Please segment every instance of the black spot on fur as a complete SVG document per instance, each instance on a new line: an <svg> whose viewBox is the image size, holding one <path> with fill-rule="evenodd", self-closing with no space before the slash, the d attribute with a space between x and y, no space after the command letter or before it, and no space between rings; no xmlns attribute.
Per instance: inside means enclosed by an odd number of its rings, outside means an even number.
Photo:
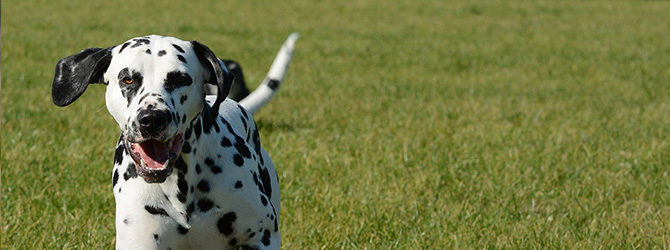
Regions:
<svg viewBox="0 0 670 250"><path fill-rule="evenodd" d="M270 89L275 90L280 86L280 84L279 80L275 79L270 79L270 80L267 85Z"/></svg>
<svg viewBox="0 0 670 250"><path fill-rule="evenodd" d="M124 180L128 181L128 180L132 178L136 178L138 176L136 171L136 167L134 163L132 162L130 163L129 163L125 173L124 174Z"/></svg>
<svg viewBox="0 0 670 250"><path fill-rule="evenodd" d="M187 154L191 152L191 148L190 143L186 142L184 142L182 148L182 152Z"/></svg>
<svg viewBox="0 0 670 250"><path fill-rule="evenodd" d="M187 63L186 59L181 55L177 55L177 58L181 61L185 63Z"/></svg>
<svg viewBox="0 0 670 250"><path fill-rule="evenodd" d="M236 136L235 137L235 141L234 145L237 150L243 157L247 158L251 158L251 153L248 146L247 146L246 142L242 137Z"/></svg>
<svg viewBox="0 0 670 250"><path fill-rule="evenodd" d="M237 244L237 239L234 238L229 241L229 245L232 247L235 247Z"/></svg>
<svg viewBox="0 0 670 250"><path fill-rule="evenodd" d="M230 236L233 232L233 228L232 226L235 221L237 218L236 214L234 212L230 212L225 214L218 220L217 225L218 231L226 236Z"/></svg>
<svg viewBox="0 0 670 250"><path fill-rule="evenodd" d="M189 229L185 228L180 225L178 225L177 230L180 234L184 235L188 233Z"/></svg>
<svg viewBox="0 0 670 250"><path fill-rule="evenodd" d="M141 73L133 70L132 72L127 68L123 68L119 73L117 77L119 86L120 86L122 96L124 96L127 100L127 106L129 106L132 100L135 96L142 85L143 77ZM128 78L132 80L132 84L127 84L124 80Z"/></svg>
<svg viewBox="0 0 670 250"><path fill-rule="evenodd" d="M198 164L196 164L195 169L197 174L200 174L202 170L201 169L200 165Z"/></svg>
<svg viewBox="0 0 670 250"><path fill-rule="evenodd" d="M178 175L177 185L179 190L177 194L177 197L180 202L184 203L186 202L186 198L185 195L187 194L188 190L188 184L186 180L185 179L183 171L182 173L181 171Z"/></svg>
<svg viewBox="0 0 670 250"><path fill-rule="evenodd" d="M179 52L184 53L184 51L179 45L173 44L172 45L173 47L179 51Z"/></svg>
<svg viewBox="0 0 670 250"><path fill-rule="evenodd" d="M210 169L212 173L217 174L221 173L222 171L222 170L219 166L215 165L212 165L211 167L210 165Z"/></svg>
<svg viewBox="0 0 670 250"><path fill-rule="evenodd" d="M128 218L127 218L123 220L124 225L125 224L129 224L130 223Z"/></svg>
<svg viewBox="0 0 670 250"><path fill-rule="evenodd" d="M159 237L158 235L159 234L153 234L153 237L157 242Z"/></svg>
<svg viewBox="0 0 670 250"><path fill-rule="evenodd" d="M233 157L233 161L238 167L242 167L244 164L244 158L239 154L235 154Z"/></svg>
<svg viewBox="0 0 670 250"><path fill-rule="evenodd" d="M208 157L207 157L204 162L205 162L206 165L211 166L215 163L214 160Z"/></svg>
<svg viewBox="0 0 670 250"><path fill-rule="evenodd" d="M243 187L243 185L241 181L237 181L235 184L235 188L238 189Z"/></svg>
<svg viewBox="0 0 670 250"><path fill-rule="evenodd" d="M260 165L258 166L259 176L261 181L264 188L263 193L269 198L271 198L272 189L271 185L271 181L268 169L267 168L263 169Z"/></svg>
<svg viewBox="0 0 670 250"><path fill-rule="evenodd" d="M213 126L217 124L216 123L213 118L206 116L202 118L203 124L203 133L208 134L209 134Z"/></svg>
<svg viewBox="0 0 670 250"><path fill-rule="evenodd" d="M166 51L164 50L160 50L157 55L160 57L164 56L166 53Z"/></svg>
<svg viewBox="0 0 670 250"><path fill-rule="evenodd" d="M139 98L138 103L142 103L145 99L146 98L152 95L149 93L147 93L145 94ZM150 107L153 107L153 105L150 105ZM139 109L138 110L139 112Z"/></svg>
<svg viewBox="0 0 670 250"><path fill-rule="evenodd" d="M113 187L115 187L118 181L119 177L118 169L115 169L113 175Z"/></svg>
<svg viewBox="0 0 670 250"><path fill-rule="evenodd" d="M188 172L188 168L185 162L182 157L177 157L174 164L175 169L176 169L184 173L184 174ZM186 143L185 144L186 146Z"/></svg>
<svg viewBox="0 0 670 250"><path fill-rule="evenodd" d="M152 53L150 49L148 49L144 51L146 52L144 53L151 55L151 53Z"/></svg>
<svg viewBox="0 0 670 250"><path fill-rule="evenodd" d="M184 132L184 140L189 140L192 134L192 130L193 129L189 128Z"/></svg>
<svg viewBox="0 0 670 250"><path fill-rule="evenodd" d="M134 48L140 46L144 44L150 44L150 40L146 39L134 39L132 40L136 42L136 43L131 46L131 48Z"/></svg>
<svg viewBox="0 0 670 250"><path fill-rule="evenodd" d="M187 218L190 219L190 216L193 212L195 208L195 204L196 203L192 202L187 206L186 214L187 212Z"/></svg>
<svg viewBox="0 0 670 250"><path fill-rule="evenodd" d="M266 198L265 199L265 195L261 194L260 197L261 201L263 205L263 206L267 206L268 202Z"/></svg>
<svg viewBox="0 0 670 250"><path fill-rule="evenodd" d="M246 119L245 119L241 116L240 115L240 120L242 121L244 129L246 130L244 131L248 130L248 127Z"/></svg>
<svg viewBox="0 0 670 250"><path fill-rule="evenodd" d="M178 71L170 71L172 72L168 72L166 78L164 79L164 83L165 89L171 92L175 89L177 89L185 86L189 86L192 84L192 80L191 76L185 73ZM172 98L172 103L174 107L174 101Z"/></svg>
<svg viewBox="0 0 670 250"><path fill-rule="evenodd" d="M198 189L202 192L209 192L210 190L209 183L205 180L201 180L197 185Z"/></svg>
<svg viewBox="0 0 670 250"><path fill-rule="evenodd" d="M247 113L246 109L244 109L240 104L236 105L238 106L238 108L244 117L246 119L242 119L244 120L249 119L249 117Z"/></svg>
<svg viewBox="0 0 670 250"><path fill-rule="evenodd" d="M182 106L187 99L189 97L186 95L182 95L180 99L180 104L182 104Z"/></svg>
<svg viewBox="0 0 670 250"><path fill-rule="evenodd" d="M269 246L270 244L270 232L269 230L265 230L263 235L262 240L261 240L264 246Z"/></svg>
<svg viewBox="0 0 670 250"><path fill-rule="evenodd" d="M122 45L120 50L119 51L120 54L126 47L130 45L130 42L127 42Z"/></svg>
<svg viewBox="0 0 670 250"><path fill-rule="evenodd" d="M183 114L181 123L186 123L186 114Z"/></svg>
<svg viewBox="0 0 670 250"><path fill-rule="evenodd" d="M194 130L196 138L197 139L199 139L200 136L202 131L201 119L198 119L194 126Z"/></svg>
<svg viewBox="0 0 670 250"><path fill-rule="evenodd" d="M203 212L206 212L212 208L214 204L213 203L211 200L207 199L200 199L197 204L199 209Z"/></svg>
<svg viewBox="0 0 670 250"><path fill-rule="evenodd" d="M155 207L153 206L145 205L145 210L151 214L154 215L168 216L168 213L162 208Z"/></svg>
<svg viewBox="0 0 670 250"><path fill-rule="evenodd" d="M121 141L123 138L123 136L121 136L119 144L116 149L115 152L114 159L114 163L115 165L119 165L121 164L124 157L124 153L126 150L125 146Z"/></svg>
<svg viewBox="0 0 670 250"><path fill-rule="evenodd" d="M227 138L224 135L223 139L222 137L221 146L225 147L229 147L232 146L232 142Z"/></svg>

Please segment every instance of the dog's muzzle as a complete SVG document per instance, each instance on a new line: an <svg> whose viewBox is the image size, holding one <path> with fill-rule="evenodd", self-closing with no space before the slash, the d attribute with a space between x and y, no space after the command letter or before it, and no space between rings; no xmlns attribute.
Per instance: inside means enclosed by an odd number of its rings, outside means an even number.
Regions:
<svg viewBox="0 0 670 250"><path fill-rule="evenodd" d="M138 115L139 131L141 139L135 141L134 137L125 136L126 147L135 163L137 172L147 183L163 183L171 173L175 161L181 151L183 144L183 135L179 133L173 136L166 138L165 131L171 119L170 113L166 111L152 110L141 111Z"/></svg>

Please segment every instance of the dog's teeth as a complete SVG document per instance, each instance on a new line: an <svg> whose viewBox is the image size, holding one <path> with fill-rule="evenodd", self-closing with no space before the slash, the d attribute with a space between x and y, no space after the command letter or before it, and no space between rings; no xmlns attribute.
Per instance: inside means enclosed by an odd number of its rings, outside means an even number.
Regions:
<svg viewBox="0 0 670 250"><path fill-rule="evenodd" d="M169 166L171 159L169 159L164 163L163 168L167 168Z"/></svg>
<svg viewBox="0 0 670 250"><path fill-rule="evenodd" d="M140 163L142 167L143 168L147 168L147 165L145 161L143 160L141 160Z"/></svg>

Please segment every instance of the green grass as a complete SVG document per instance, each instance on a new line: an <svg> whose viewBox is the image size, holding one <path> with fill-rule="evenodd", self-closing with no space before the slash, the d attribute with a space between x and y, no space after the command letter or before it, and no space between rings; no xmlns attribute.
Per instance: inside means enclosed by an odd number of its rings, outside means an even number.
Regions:
<svg viewBox="0 0 670 250"><path fill-rule="evenodd" d="M114 201L111 189L111 162L118 129L104 106L104 86L93 86L72 106L60 109L51 104L50 89L55 61L87 47L116 45L129 38L154 33L198 40L210 46L218 56L240 60L251 85L261 81L280 45L291 31L302 33L286 81L276 98L256 116L264 144L278 167L282 190L281 226L284 249L495 249L499 248L582 249L670 249L670 16L670 3L662 1L379 1L292 1L280 4L269 1L35 1L2 0L2 249L111 249L114 241Z"/></svg>

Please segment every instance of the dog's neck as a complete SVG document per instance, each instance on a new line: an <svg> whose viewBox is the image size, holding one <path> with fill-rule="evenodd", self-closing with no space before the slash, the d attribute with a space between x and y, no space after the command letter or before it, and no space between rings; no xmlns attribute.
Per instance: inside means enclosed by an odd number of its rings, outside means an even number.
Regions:
<svg viewBox="0 0 670 250"><path fill-rule="evenodd" d="M201 192L197 186L199 180L196 180L197 174L203 171L217 171L216 168L218 167L220 172L220 166L215 166L211 166L211 160L217 157L216 152L212 151L210 145L218 145L213 142L215 138L207 136L211 130L219 131L221 125L214 115L210 107L206 104L202 111L191 121L189 126L184 133L184 143L181 153L175 162L172 174L168 177L166 181L160 185L165 195L170 197L170 201L172 205L185 219L188 224L191 215L198 205L196 198ZM180 218L175 218L178 222Z"/></svg>

